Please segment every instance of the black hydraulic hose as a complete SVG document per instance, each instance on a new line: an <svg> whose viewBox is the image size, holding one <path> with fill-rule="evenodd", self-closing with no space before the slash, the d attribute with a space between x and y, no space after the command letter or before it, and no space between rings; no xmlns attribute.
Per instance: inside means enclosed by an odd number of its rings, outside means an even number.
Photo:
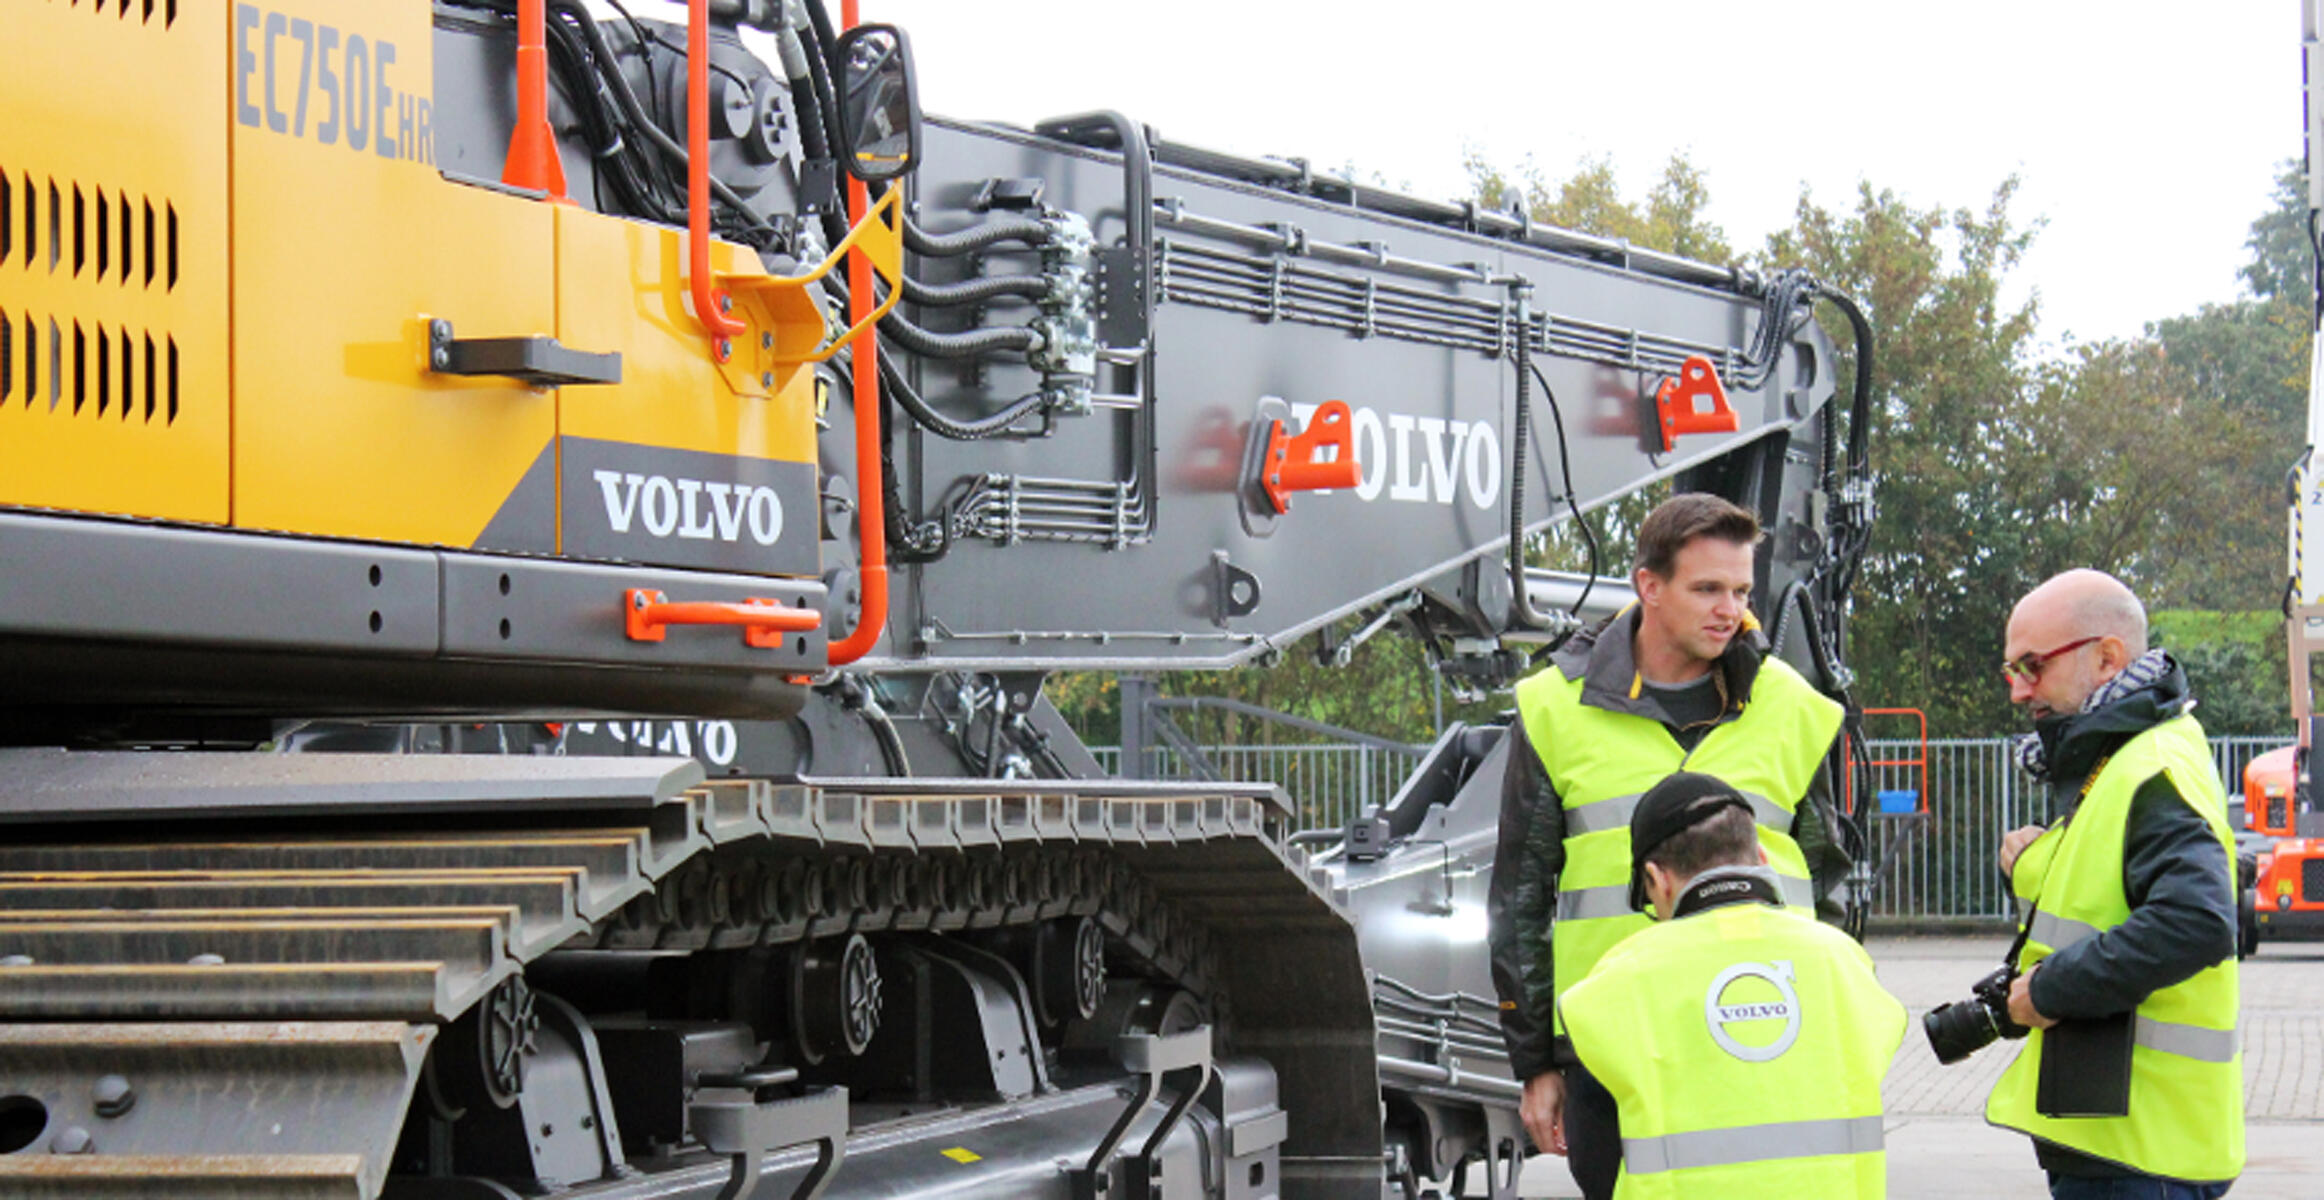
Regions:
<svg viewBox="0 0 2324 1200"><path fill-rule="evenodd" d="M904 223L905 245L915 253L933 257L952 257L989 248L999 243L1013 241L1042 245L1052 240L1050 227L1041 221L1028 218L1004 218L969 227L949 234L931 234L908 219Z"/></svg>
<svg viewBox="0 0 2324 1200"><path fill-rule="evenodd" d="M1528 367L1540 383L1551 412L1558 445L1559 466L1569 512L1582 533L1588 552L1589 574L1577 598L1572 611L1578 620L1601 568L1601 549L1593 528L1580 512L1572 481L1567 433L1563 425L1561 409L1545 376L1528 360Z"/></svg>
<svg viewBox="0 0 2324 1200"><path fill-rule="evenodd" d="M892 311L879 324L880 331L895 341L902 348L920 356L949 359L976 357L996 353L1022 353L1038 348L1044 340L1037 331L1024 327L983 328L957 333L937 333L919 327Z"/></svg>
<svg viewBox="0 0 2324 1200"><path fill-rule="evenodd" d="M1045 399L1040 393L1030 394L985 417L964 421L949 417L930 406L909 383L882 346L878 356L884 394L891 396L925 429L947 439L964 441L981 440L1003 433L1026 416L1038 411Z"/></svg>
<svg viewBox="0 0 2324 1200"><path fill-rule="evenodd" d="M839 104L831 77L831 54L836 44L836 36L820 3L809 3L810 29L801 32L809 43L804 47L810 94L824 132L827 153L836 160L849 153L849 148L840 146ZM826 235L834 245L845 238L848 228L848 216L843 205L828 209L822 216Z"/></svg>
<svg viewBox="0 0 2324 1200"><path fill-rule="evenodd" d="M1819 294L1840 309L1850 324L1857 350L1849 432L1848 470L1851 475L1861 478L1868 470L1868 446L1872 412L1872 364L1874 352L1874 339L1867 317L1853 298L1839 291L1824 289Z"/></svg>
<svg viewBox="0 0 2324 1200"><path fill-rule="evenodd" d="M824 49L826 55L836 45L837 31L830 19L828 11L822 0L806 0L805 5L813 34Z"/></svg>
<svg viewBox="0 0 2324 1200"><path fill-rule="evenodd" d="M648 140L681 167L688 163L687 151L647 115L626 78L618 71L617 61L594 22L584 22L581 27L599 61L601 71L612 85L613 94L634 127L646 135ZM757 230L771 232L773 228L749 208L746 202L727 185L711 174L709 184L714 194Z"/></svg>
<svg viewBox="0 0 2324 1200"><path fill-rule="evenodd" d="M1037 298L1047 295L1050 290L1049 282L1043 276L1018 274L977 277L949 284L928 284L907 275L903 279L904 298L912 303L940 307L979 303L1007 296Z"/></svg>

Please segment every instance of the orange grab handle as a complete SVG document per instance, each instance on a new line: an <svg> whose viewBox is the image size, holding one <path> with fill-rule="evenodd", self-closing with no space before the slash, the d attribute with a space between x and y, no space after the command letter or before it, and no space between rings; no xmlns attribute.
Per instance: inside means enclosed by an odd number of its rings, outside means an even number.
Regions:
<svg viewBox="0 0 2324 1200"><path fill-rule="evenodd" d="M704 625L742 628L746 644L758 648L775 648L781 646L784 634L810 632L822 626L823 614L815 609L789 607L776 600L752 598L739 602L671 602L660 590L630 589L624 595L625 632L632 641L657 642L665 640L668 625Z"/></svg>
<svg viewBox="0 0 2324 1200"><path fill-rule="evenodd" d="M1679 378L1664 379L1655 396L1661 452L1669 453L1677 436L1684 434L1734 432L1739 429L1738 415L1730 405L1727 394L1713 364L1704 356L1691 356L1683 362ZM1700 406L1704 401L1710 406L1706 409Z"/></svg>
<svg viewBox="0 0 2324 1200"><path fill-rule="evenodd" d="M1313 414L1305 429L1295 437L1287 434L1282 423L1277 421L1270 434L1262 484L1277 513L1287 512L1293 491L1350 488L1360 484L1360 471L1354 455L1351 407L1343 400L1326 401ZM1318 457L1327 446L1336 452L1332 459Z"/></svg>

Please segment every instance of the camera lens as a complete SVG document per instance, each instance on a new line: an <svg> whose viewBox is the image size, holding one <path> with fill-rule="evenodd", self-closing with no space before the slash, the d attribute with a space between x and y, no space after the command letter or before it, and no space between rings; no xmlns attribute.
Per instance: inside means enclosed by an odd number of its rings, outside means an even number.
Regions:
<svg viewBox="0 0 2324 1200"><path fill-rule="evenodd" d="M1990 1009L1980 1001L1970 1000L1943 1005L1929 1011L1923 1018L1923 1029L1940 1064L1949 1065L1958 1062L1992 1042L2001 1034Z"/></svg>

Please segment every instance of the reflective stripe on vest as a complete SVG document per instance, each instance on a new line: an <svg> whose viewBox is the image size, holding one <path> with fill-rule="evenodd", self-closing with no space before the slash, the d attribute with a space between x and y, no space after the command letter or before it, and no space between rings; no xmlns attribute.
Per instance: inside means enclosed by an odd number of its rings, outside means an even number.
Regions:
<svg viewBox="0 0 2324 1200"><path fill-rule="evenodd" d="M2087 923L2036 910L2029 935L2032 940L2047 945L2053 953L2097 934L2099 929Z"/></svg>
<svg viewBox="0 0 2324 1200"><path fill-rule="evenodd" d="M2197 1182L2232 1180L2244 1169L2244 1087L2238 1030L2239 984L2236 960L2232 956L2142 998L2134 1011L2128 1113L2118 1117L2049 1117L2038 1111L2038 1077L2052 1043L2048 1030L2036 1030L1996 1084L1986 1110L1990 1122L2147 1175ZM2136 734L2100 765L2070 819L2027 846L2014 865L2012 892L2033 905L2017 967L2030 970L2055 953L2105 935L2132 917L2124 880L2124 847L2133 801L2146 782L2162 775L2181 799L2202 817L2219 844L2219 869L2233 871L2232 838L2225 819L2225 796L2199 723L2183 714Z"/></svg>
<svg viewBox="0 0 2324 1200"><path fill-rule="evenodd" d="M1623 1170L1632 1175L1708 1166L1720 1166L1827 1155L1881 1152L1884 1148L1882 1116L1787 1122L1673 1134L1648 1138L1623 1138Z"/></svg>
<svg viewBox="0 0 2324 1200"><path fill-rule="evenodd" d="M2211 1063L2232 1063L2240 1050L2239 1030L2222 1030L2162 1021L2140 1014L2134 1022L2134 1044L2167 1053Z"/></svg>
<svg viewBox="0 0 2324 1200"><path fill-rule="evenodd" d="M1643 793L1633 793L1568 808L1566 814L1568 836L1578 836L1618 828L1627 828ZM1759 825L1787 834L1793 817L1792 810L1756 793L1741 791L1742 796L1750 806L1755 820Z"/></svg>

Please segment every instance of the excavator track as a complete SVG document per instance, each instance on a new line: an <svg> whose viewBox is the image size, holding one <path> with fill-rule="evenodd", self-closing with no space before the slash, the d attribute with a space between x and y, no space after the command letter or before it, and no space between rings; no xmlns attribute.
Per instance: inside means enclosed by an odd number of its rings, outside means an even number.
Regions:
<svg viewBox="0 0 2324 1200"><path fill-rule="evenodd" d="M1233 1029L1235 969L1219 952L1226 938L1320 934L1340 969L1359 971L1346 917L1286 839L1285 811L1269 787L1042 781L778 778L706 780L693 760L391 755L79 753L0 751L0 979L0 1192L47 1196L129 1195L163 1181L183 1196L378 1196L433 1047L449 1025L480 1006L522 1001L526 967L562 951L732 952L862 934L959 934L1086 917L1103 929L1107 974L1147 978L1197 996L1221 1029ZM622 1161L609 1127L607 1161Z"/></svg>

